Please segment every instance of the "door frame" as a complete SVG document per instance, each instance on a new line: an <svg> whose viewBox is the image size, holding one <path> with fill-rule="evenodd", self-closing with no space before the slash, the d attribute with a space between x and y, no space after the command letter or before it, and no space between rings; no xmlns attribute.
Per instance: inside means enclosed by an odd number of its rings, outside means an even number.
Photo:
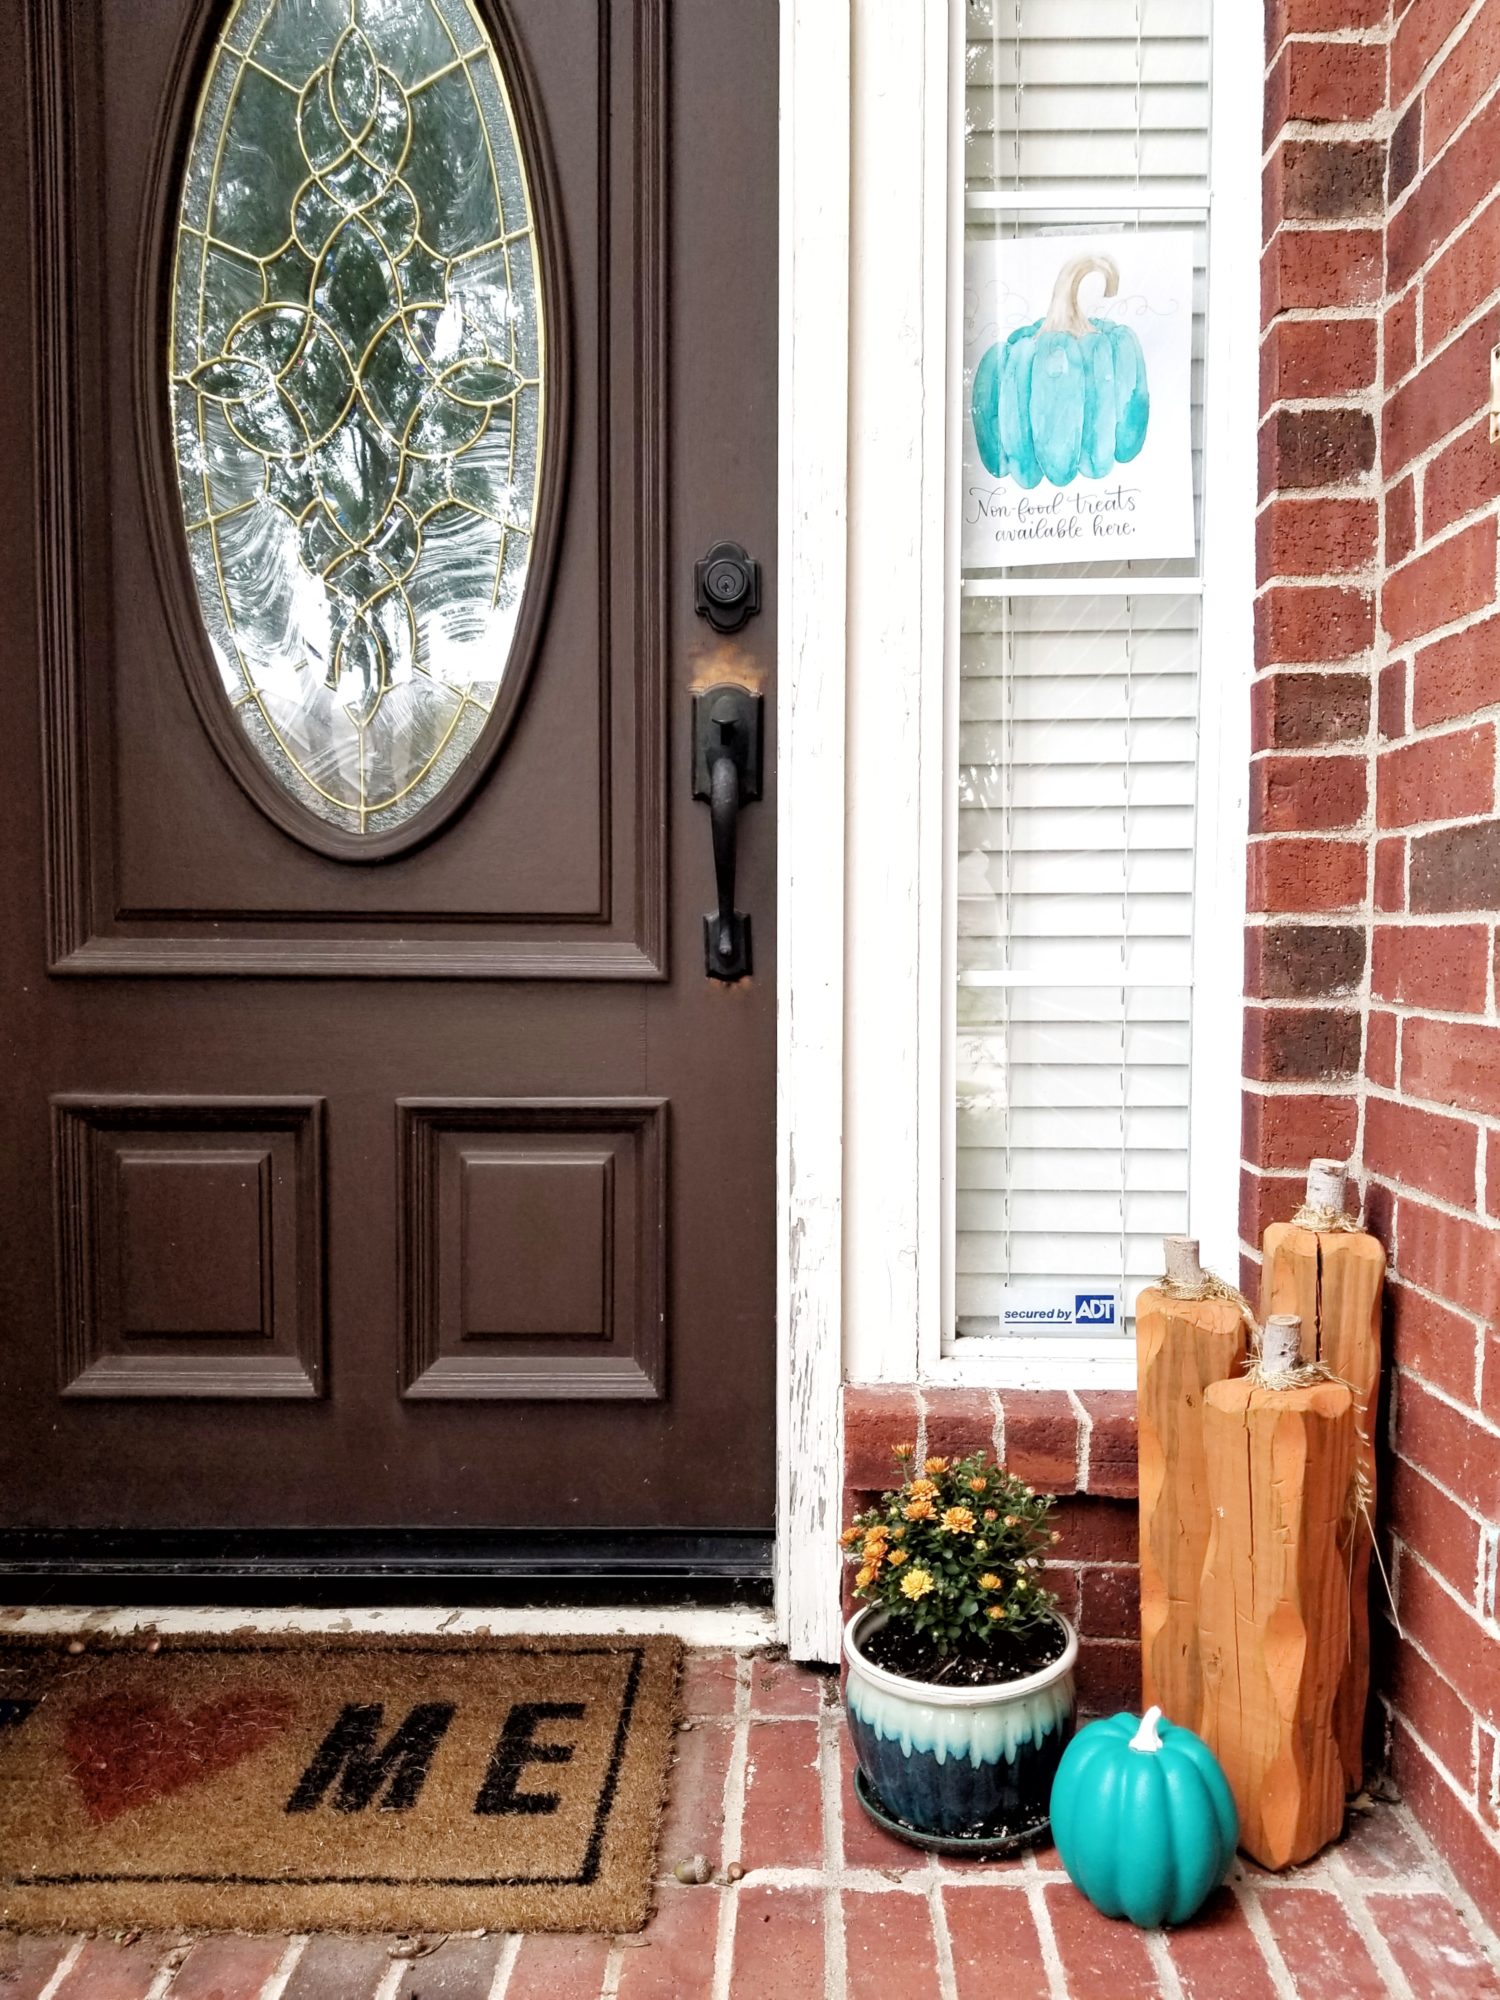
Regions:
<svg viewBox="0 0 1500 2000"><path fill-rule="evenodd" d="M851 7L823 0L780 0L778 511L778 772L776 1141L777 1455L775 1606L778 1635L797 1659L837 1657L838 1567L835 1536L842 1475L841 1356L844 788L851 72Z"/></svg>
<svg viewBox="0 0 1500 2000"><path fill-rule="evenodd" d="M865 1150L895 1147L918 1169L886 1180L917 1192L938 1187L942 1139L940 1010L918 1004L942 973L940 952L911 968L904 943L916 911L942 882L942 803L926 795L943 771L949 231L952 227L949 0L892 8L882 0L781 0L780 60L777 1259L778 1311L776 1613L779 1636L798 1660L837 1660L842 1619L837 1535L843 1503L843 1313L859 1274L845 1271L844 1205ZM885 1218L887 1243L916 1245L916 1255L890 1254L866 1278L881 1291L884 1311L917 1320L941 1270L941 1202L917 1200ZM847 1093L846 1047L861 1073L910 1082L873 1108ZM881 804L860 814L858 869L846 848L846 819L871 791ZM882 940L894 936L898 978L880 979ZM902 479L899 504L889 501L892 469ZM912 733L934 753L911 757ZM886 701L900 708L902 727L891 727ZM845 703L855 673L863 698Z"/></svg>

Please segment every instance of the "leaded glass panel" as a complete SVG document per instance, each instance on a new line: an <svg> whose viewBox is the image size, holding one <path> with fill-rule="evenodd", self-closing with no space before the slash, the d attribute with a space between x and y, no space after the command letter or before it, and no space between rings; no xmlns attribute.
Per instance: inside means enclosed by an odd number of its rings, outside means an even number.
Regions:
<svg viewBox="0 0 1500 2000"><path fill-rule="evenodd" d="M532 552L541 469L547 351L532 198L505 77L471 0L236 0L208 67L187 162L178 220L168 357L174 452L190 561L207 634L235 720L279 785L323 822L356 836L392 833L429 804L464 764L504 683Z"/></svg>

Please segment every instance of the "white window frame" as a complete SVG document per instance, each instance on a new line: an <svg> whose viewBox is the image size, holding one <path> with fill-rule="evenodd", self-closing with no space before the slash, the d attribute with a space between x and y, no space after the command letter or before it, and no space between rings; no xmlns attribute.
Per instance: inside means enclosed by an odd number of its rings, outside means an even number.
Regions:
<svg viewBox="0 0 1500 2000"><path fill-rule="evenodd" d="M946 1349L952 1297L954 928L951 883L959 611L957 543L959 333L964 203L962 166L963 0L782 0L778 1014L779 1628L798 1658L834 1658L838 1631L837 1527L842 1485L841 1381L1070 1388L1134 1386L1134 1357L1126 1344L1013 1336ZM1214 0L1205 489L1190 1132L1190 1225L1211 1264L1232 1279L1238 1258L1239 1040L1249 728L1258 341L1259 165L1260 20L1241 0Z"/></svg>

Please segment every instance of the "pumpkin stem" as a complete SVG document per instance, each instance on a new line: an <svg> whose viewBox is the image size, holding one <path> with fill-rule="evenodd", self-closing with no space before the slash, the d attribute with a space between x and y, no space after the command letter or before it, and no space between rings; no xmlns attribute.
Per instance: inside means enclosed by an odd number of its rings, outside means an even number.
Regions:
<svg viewBox="0 0 1500 2000"><path fill-rule="evenodd" d="M1161 1707L1153 1705L1146 1712L1129 1744L1129 1749L1152 1753L1160 1751L1163 1746L1157 1726L1162 1718Z"/></svg>
<svg viewBox="0 0 1500 2000"><path fill-rule="evenodd" d="M1119 287L1119 269L1109 257L1089 255L1063 265L1059 270L1048 311L1039 329L1040 333L1066 332L1075 336L1082 336L1092 331L1091 321L1081 312L1078 296L1082 281L1090 275L1101 275L1105 278L1104 297L1115 297Z"/></svg>

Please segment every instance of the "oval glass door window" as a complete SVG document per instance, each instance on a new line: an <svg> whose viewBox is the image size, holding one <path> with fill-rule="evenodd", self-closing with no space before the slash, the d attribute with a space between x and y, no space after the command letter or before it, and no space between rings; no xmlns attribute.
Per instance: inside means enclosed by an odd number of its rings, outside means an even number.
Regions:
<svg viewBox="0 0 1500 2000"><path fill-rule="evenodd" d="M471 755L506 677L532 550L545 417L546 345L532 197L509 94L494 46L469 0L235 0L208 67L184 175L172 278L169 369L176 470L197 597L231 713L274 781L321 822L359 838L396 834L440 797Z"/></svg>

